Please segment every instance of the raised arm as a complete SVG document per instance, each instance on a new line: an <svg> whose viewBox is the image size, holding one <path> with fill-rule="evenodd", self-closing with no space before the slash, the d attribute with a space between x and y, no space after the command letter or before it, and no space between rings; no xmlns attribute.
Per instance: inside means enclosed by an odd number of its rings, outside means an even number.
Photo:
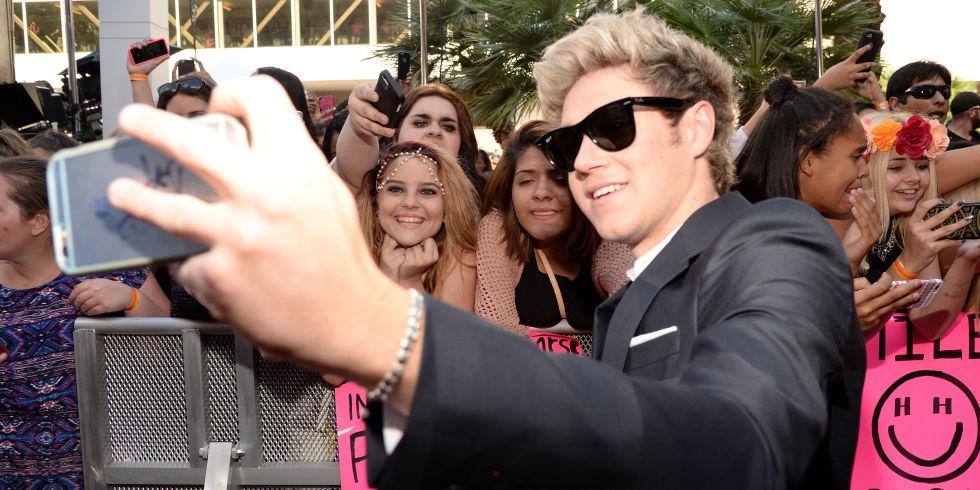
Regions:
<svg viewBox="0 0 980 490"><path fill-rule="evenodd" d="M355 86L348 100L349 115L338 137L336 161L336 171L352 188L359 188L365 174L375 166L379 157L379 137L394 137L395 131L384 126L388 121L387 117L370 104L378 100L378 95L369 83Z"/></svg>
<svg viewBox="0 0 980 490"><path fill-rule="evenodd" d="M155 68L170 58L169 54L165 56L147 61L138 65L134 65L127 49L125 54L127 61L127 70L130 76L133 99L134 103L154 106L155 103L150 85L147 77ZM134 43L129 48L142 48L146 46L150 40L145 39Z"/></svg>

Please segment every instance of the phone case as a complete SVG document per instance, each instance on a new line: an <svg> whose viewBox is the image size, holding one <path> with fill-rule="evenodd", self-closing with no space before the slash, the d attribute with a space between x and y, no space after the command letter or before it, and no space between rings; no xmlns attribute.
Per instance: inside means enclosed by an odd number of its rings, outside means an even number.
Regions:
<svg viewBox="0 0 980 490"><path fill-rule="evenodd" d="M178 77L186 75L198 70L194 61L195 60L185 59L177 61L177 71Z"/></svg>
<svg viewBox="0 0 980 490"><path fill-rule="evenodd" d="M392 128L396 128L396 118L398 111L405 99L404 95L397 81L393 78L388 70L383 70L380 75L376 86L375 91L379 96L379 100L371 104L377 109L388 117L388 123L385 127Z"/></svg>
<svg viewBox="0 0 980 490"><path fill-rule="evenodd" d="M856 49L859 49L868 44L873 44L872 48L867 52L863 54L858 58L857 63L863 63L874 62L877 58L883 43L883 34L880 30L866 29L860 34ZM870 68L868 68L861 71L870 71Z"/></svg>
<svg viewBox="0 0 980 490"><path fill-rule="evenodd" d="M949 218L943 222L941 226L952 224L971 215L978 218L969 223L967 226L948 235L946 238L956 240L967 240L980 239L980 206L980 202L965 202L963 207ZM928 211L926 215L926 219L930 218L941 212L949 207L951 203L941 203Z"/></svg>
<svg viewBox="0 0 980 490"><path fill-rule="evenodd" d="M157 58L170 54L170 50L169 45L166 38L157 38L159 39L152 40L148 45L153 43L162 42L165 50L164 54L159 55L155 57L139 62L137 62L133 56L133 51L131 48L128 53L130 60L134 66L138 66L142 64Z"/></svg>
<svg viewBox="0 0 980 490"><path fill-rule="evenodd" d="M410 69L410 63L411 61L409 53L403 51L398 53L397 70L397 80L405 80Z"/></svg>
<svg viewBox="0 0 980 490"><path fill-rule="evenodd" d="M914 303L906 308L910 309L914 309L926 307L931 303L943 285L943 279L928 279L926 280L921 280L922 284L919 289L919 299ZM906 283L909 281L892 281L889 289L893 289L898 286Z"/></svg>
<svg viewBox="0 0 980 490"><path fill-rule="evenodd" d="M217 198L213 189L196 175L175 161L133 138L123 137L92 143L55 153L47 169L47 183L52 225L52 237L56 261L64 273L71 275L126 269L181 258L206 251L207 247L199 243L176 237L116 209L109 204L106 192L109 183L119 177L129 177L158 189L189 194L211 201ZM248 144L244 128L233 118L218 113L198 118L195 123L211 127L233 144Z"/></svg>

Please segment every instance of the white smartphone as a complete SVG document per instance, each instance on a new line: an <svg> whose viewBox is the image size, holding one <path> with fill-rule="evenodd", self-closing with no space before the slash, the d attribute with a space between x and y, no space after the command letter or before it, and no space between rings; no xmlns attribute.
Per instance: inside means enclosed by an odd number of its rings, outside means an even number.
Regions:
<svg viewBox="0 0 980 490"><path fill-rule="evenodd" d="M913 304L907 307L910 309L922 308L929 305L933 300L941 288L943 283L943 279L926 279L924 280L920 280L921 284L918 290L920 295L918 300ZM892 281L889 289L893 289L908 282L903 280L904 281Z"/></svg>
<svg viewBox="0 0 980 490"><path fill-rule="evenodd" d="M194 173L155 149L131 137L121 137L88 144L54 153L47 169L47 183L52 225L52 236L56 260L60 268L67 274L73 275L130 268L179 259L207 251L206 245L177 237L112 207L108 202L107 187L112 181L121 177L131 178L161 190L193 195L207 201L217 200L216 192ZM215 131L217 136L237 145L248 145L247 135L243 126L232 117L221 114L211 114L191 120L205 130Z"/></svg>

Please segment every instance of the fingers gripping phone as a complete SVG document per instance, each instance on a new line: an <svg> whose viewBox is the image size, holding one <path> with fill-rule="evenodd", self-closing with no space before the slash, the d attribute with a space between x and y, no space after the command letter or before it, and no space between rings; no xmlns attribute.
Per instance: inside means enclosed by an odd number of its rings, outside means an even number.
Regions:
<svg viewBox="0 0 980 490"><path fill-rule="evenodd" d="M959 210L943 222L941 226L949 225L964 219L969 216L980 217L980 201L965 202ZM974 218L967 226L948 235L946 238L957 240L969 240L980 239L980 220ZM950 203L941 203L927 211L926 220L945 210L950 206Z"/></svg>
<svg viewBox="0 0 980 490"><path fill-rule="evenodd" d="M866 45L870 44L872 45L871 49L864 53L857 59L857 63L863 63L874 62L877 58L883 43L883 34L881 30L868 29L864 29L860 35L856 49L860 49ZM865 68L864 72L870 71L870 68Z"/></svg>
<svg viewBox="0 0 980 490"><path fill-rule="evenodd" d="M388 123L386 127L391 128L395 128L396 124L396 116L405 98L404 94L396 80L393 78L388 70L383 70L380 75L375 90L379 97L379 101L371 103L373 106L388 117Z"/></svg>
<svg viewBox="0 0 980 490"><path fill-rule="evenodd" d="M130 59L133 65L139 65L152 60L169 55L169 46L165 38L161 38L152 41L142 48L131 47L129 50Z"/></svg>
<svg viewBox="0 0 980 490"><path fill-rule="evenodd" d="M921 284L918 290L919 296L918 300L906 308L911 309L922 308L928 306L933 300L943 285L943 279L928 279L926 280L920 280ZM890 290L907 283L909 281L891 281Z"/></svg>
<svg viewBox="0 0 980 490"><path fill-rule="evenodd" d="M108 201L107 186L119 177L129 177L161 190L192 195L207 201L217 200L216 192L197 175L166 155L132 137L121 137L88 144L55 153L47 169L47 182L52 224L52 233L56 262L65 273L72 275L129 268L178 259L207 251L205 245L171 235L160 229L112 207ZM235 145L248 145L245 128L232 117L220 114L211 114L192 121Z"/></svg>

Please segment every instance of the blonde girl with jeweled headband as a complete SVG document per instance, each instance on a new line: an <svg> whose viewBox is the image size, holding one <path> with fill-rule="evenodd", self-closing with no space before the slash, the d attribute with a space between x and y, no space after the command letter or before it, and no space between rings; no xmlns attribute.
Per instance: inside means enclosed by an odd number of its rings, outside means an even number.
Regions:
<svg viewBox="0 0 980 490"><path fill-rule="evenodd" d="M869 252L866 263L865 273L870 281L875 281L885 271L898 280L908 280L944 278L943 286L930 305L910 310L909 318L918 332L931 340L943 335L961 309L980 257L980 241L959 242L945 238L951 233L968 225L976 217L967 217L953 224L941 226L944 221L961 208L960 203L955 203L946 210L927 219L927 212L942 201L938 198L935 160L944 153L949 141L945 127L938 122L907 113L884 113L862 120L869 140L868 152L870 175L868 191L874 196L886 231ZM958 247L955 260L943 278L936 258L940 250Z"/></svg>
<svg viewBox="0 0 980 490"><path fill-rule="evenodd" d="M377 166L366 174L357 199L364 235L382 271L402 286L423 290L444 301L467 311L472 311L474 306L476 275L476 229L478 213L474 188L452 156L441 149L418 142L396 142L383 149Z"/></svg>

